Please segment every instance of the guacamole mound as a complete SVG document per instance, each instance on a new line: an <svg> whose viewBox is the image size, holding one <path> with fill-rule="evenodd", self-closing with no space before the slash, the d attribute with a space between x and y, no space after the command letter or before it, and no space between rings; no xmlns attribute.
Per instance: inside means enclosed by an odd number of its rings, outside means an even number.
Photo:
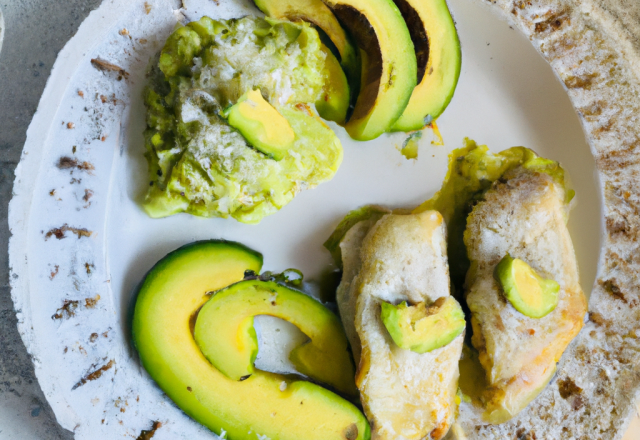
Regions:
<svg viewBox="0 0 640 440"><path fill-rule="evenodd" d="M145 93L148 127L145 133L146 156L149 165L150 185L143 206L151 217L163 217L182 212L207 217L232 217L244 223L256 223L286 205L301 189L312 188L333 177L342 160L342 146L333 132L306 104L316 102L324 85L325 55L317 32L310 25L253 17L218 21L205 17L176 30L168 39L152 72L152 80ZM251 146L238 130L230 126L224 117L225 111L250 90L259 90L265 100L287 120L296 135L293 144L278 161Z"/></svg>

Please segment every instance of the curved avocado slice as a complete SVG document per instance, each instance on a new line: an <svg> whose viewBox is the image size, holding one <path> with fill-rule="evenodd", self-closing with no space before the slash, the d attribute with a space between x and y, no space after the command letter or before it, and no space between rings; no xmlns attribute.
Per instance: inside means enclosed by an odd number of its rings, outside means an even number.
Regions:
<svg viewBox="0 0 640 440"><path fill-rule="evenodd" d="M461 65L461 53L460 44L454 23L445 0L394 0L407 23L417 57L418 73L418 84L414 89L408 104L402 115L392 127L392 131L407 131L418 130L427 125L425 119L429 116L433 119L437 118L446 108L453 96L459 77Z"/></svg>
<svg viewBox="0 0 640 440"><path fill-rule="evenodd" d="M210 299L206 292L218 290L243 279L246 270L258 272L262 265L262 255L237 243L214 240L189 244L171 253L157 263L147 275L139 290L133 317L133 339L143 366L164 392L188 415L216 433L226 432L229 440L254 439L259 435L281 440L331 440L369 440L370 430L365 418L355 406L331 392L315 384L265 372L257 372L245 381L239 382L229 379L209 363L198 347L192 335L191 326L197 310Z"/></svg>
<svg viewBox="0 0 640 440"><path fill-rule="evenodd" d="M507 254L498 264L495 269L494 276L501 286L506 297L516 310L528 317L538 319L544 317L555 309L559 300L558 295L560 288L559 284L551 279L544 279L533 270L527 263L520 259L514 258Z"/></svg>
<svg viewBox="0 0 640 440"><path fill-rule="evenodd" d="M417 83L417 63L409 30L399 10L392 0L324 0L345 27L351 31L359 47L362 61L362 80L358 97L352 115L344 127L352 138L358 140L372 140L390 129L403 112Z"/></svg>
<svg viewBox="0 0 640 440"><path fill-rule="evenodd" d="M346 120L350 102L350 90L347 78L337 59L327 47L323 45L322 48L326 55L324 72L325 74L325 83L320 98L316 101L315 105L319 115L324 119L332 121L342 125Z"/></svg>
<svg viewBox="0 0 640 440"><path fill-rule="evenodd" d="M451 296L438 298L431 306L421 303L410 306L405 302L395 305L385 302L381 302L381 319L392 338L398 347L422 354L446 346L464 331L466 324L463 312L458 302Z"/></svg>
<svg viewBox="0 0 640 440"><path fill-rule="evenodd" d="M358 392L355 386L355 371L348 352L348 343L338 317L317 301L303 293L273 281L247 280L232 285L214 294L198 313L194 333L196 342L207 359L224 374L234 380L243 380L255 373L254 363L258 353L258 341L253 324L255 315L269 315L286 320L297 326L310 340L291 351L290 359L298 371L322 383L326 383L340 392L352 396L357 396Z"/></svg>
<svg viewBox="0 0 640 440"><path fill-rule="evenodd" d="M227 118L229 125L237 129L247 141L253 147L276 160L281 160L292 146L295 139L295 134L289 122L270 104L265 100L259 90L250 90L240 97L238 101L224 112L223 116Z"/></svg>
<svg viewBox="0 0 640 440"><path fill-rule="evenodd" d="M351 40L329 8L320 0L253 0L257 7L268 16L273 18L291 20L289 21L301 20L311 23L321 29L328 37L335 46L340 56L340 63L353 89L358 91L360 76L360 66L356 49Z"/></svg>

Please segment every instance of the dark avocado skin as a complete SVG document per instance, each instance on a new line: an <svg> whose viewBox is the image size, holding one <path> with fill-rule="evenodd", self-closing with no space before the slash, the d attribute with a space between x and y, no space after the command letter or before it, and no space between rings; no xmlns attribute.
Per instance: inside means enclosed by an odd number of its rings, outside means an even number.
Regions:
<svg viewBox="0 0 640 440"><path fill-rule="evenodd" d="M161 260L149 271L140 287L136 301L132 325L132 337L143 366L158 385L185 413L217 434L225 433L228 440L255 440L258 434L281 440L315 439L320 440L344 439L343 432L354 433L353 440L368 440L371 436L369 426L361 412L353 405L335 394L315 384L270 373L258 372L242 382L227 378L207 361L194 340L192 330L198 310L210 299L210 292L222 289L243 279L247 271L259 274L263 259L261 254L238 243L220 240L210 240L190 244L173 251ZM286 383L285 392L280 389L282 382Z"/></svg>

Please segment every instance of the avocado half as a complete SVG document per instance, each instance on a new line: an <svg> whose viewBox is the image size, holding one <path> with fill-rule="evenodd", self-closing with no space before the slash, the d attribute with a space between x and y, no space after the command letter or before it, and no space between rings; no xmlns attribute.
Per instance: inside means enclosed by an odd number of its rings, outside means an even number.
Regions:
<svg viewBox="0 0 640 440"><path fill-rule="evenodd" d="M215 368L205 357L193 337L192 327L198 311L210 298L207 292L216 291L242 280L246 271L260 272L262 264L262 255L238 243L216 240L189 244L169 254L157 263L146 276L138 292L132 326L133 340L143 366L160 387L185 413L217 434L226 433L228 439L243 440L255 439L257 435L282 440L369 440L370 428L362 413L352 404L339 396L315 384L282 375L258 371L243 381L232 380Z"/></svg>
<svg viewBox="0 0 640 440"><path fill-rule="evenodd" d="M425 118L435 119L445 110L452 98L458 81L461 65L461 50L456 28L445 0L394 0L407 24L415 50L417 62L417 85L414 89L408 104L401 116L392 127L391 131L407 131L418 130L424 127L428 122Z"/></svg>
<svg viewBox="0 0 640 440"><path fill-rule="evenodd" d="M371 140L391 129L406 107L417 83L417 67L416 56L409 31L400 11L392 0L324 0L344 26L349 30L355 39L360 50L362 68L360 91L352 115L344 127L352 138L358 140Z"/></svg>

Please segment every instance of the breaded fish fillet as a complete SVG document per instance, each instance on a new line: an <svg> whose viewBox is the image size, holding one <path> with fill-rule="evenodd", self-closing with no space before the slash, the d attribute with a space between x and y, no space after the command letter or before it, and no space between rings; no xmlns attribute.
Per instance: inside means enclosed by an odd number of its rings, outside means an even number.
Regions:
<svg viewBox="0 0 640 440"><path fill-rule="evenodd" d="M423 302L432 303L439 298L450 295L445 226L441 216L437 211L427 211L421 214L405 215L386 215L379 220L366 220L358 223L348 231L341 243L344 272L337 299L344 325L353 349L356 362L359 366L356 379L365 412L372 425L372 440L399 440L440 439L447 433L456 413L456 396L459 373L458 366L464 335L460 334L448 345L423 354L399 348L391 338L380 317L382 300L396 305L403 300L413 304Z"/></svg>
<svg viewBox="0 0 640 440"><path fill-rule="evenodd" d="M581 329L587 308L586 298L579 284L577 264L573 247L566 225L567 209L565 189L546 174L535 172L519 167L509 172L486 193L483 201L476 205L468 218L464 239L472 265L466 279L466 300L470 310L473 330L472 343L479 352L479 359L486 372L489 387L484 396L486 408L484 418L493 423L501 423L513 417L540 393L554 374L557 362L568 345ZM494 276L495 267L507 253L526 262L542 277L552 279L560 284L559 301L554 311L539 319L530 318L519 312L505 299Z"/></svg>

